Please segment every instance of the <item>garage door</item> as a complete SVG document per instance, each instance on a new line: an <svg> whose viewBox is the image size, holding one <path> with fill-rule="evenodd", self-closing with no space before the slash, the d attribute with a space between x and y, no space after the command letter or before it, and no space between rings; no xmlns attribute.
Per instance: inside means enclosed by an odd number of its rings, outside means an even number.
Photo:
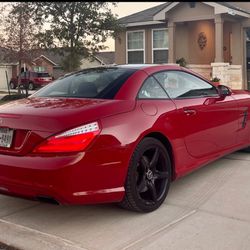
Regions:
<svg viewBox="0 0 250 250"><path fill-rule="evenodd" d="M8 87L7 88L6 73L5 73L7 70L8 78L9 81L12 75L12 66L0 66L0 89L7 89Z"/></svg>

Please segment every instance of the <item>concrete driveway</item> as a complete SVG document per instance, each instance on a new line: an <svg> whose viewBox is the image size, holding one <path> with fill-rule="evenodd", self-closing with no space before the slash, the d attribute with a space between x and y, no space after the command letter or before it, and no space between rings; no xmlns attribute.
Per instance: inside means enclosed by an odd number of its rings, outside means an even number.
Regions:
<svg viewBox="0 0 250 250"><path fill-rule="evenodd" d="M91 249L95 250L132 249L197 250L227 250L250 250L250 153L237 152L208 165L173 183L165 203L157 211L147 214L139 214L118 208L114 205L80 206L60 206L45 204L0 195L0 241L28 250L51 249Z"/></svg>

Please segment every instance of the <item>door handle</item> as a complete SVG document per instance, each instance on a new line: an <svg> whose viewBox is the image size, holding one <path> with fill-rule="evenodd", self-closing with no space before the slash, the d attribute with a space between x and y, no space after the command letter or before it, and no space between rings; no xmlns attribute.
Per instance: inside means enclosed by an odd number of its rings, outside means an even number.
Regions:
<svg viewBox="0 0 250 250"><path fill-rule="evenodd" d="M197 113L197 111L193 109L184 109L184 113L188 116L196 115Z"/></svg>

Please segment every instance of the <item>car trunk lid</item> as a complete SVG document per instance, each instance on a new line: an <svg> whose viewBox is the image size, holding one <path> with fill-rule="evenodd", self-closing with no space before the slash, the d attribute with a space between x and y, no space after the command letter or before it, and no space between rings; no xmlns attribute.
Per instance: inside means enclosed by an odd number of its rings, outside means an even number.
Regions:
<svg viewBox="0 0 250 250"><path fill-rule="evenodd" d="M13 137L11 147L0 146L0 153L18 154L21 155L28 153L36 145L51 135L67 130L86 123L98 120L104 117L130 111L134 108L135 101L117 100L91 99L75 98L38 98L32 97L8 103L0 106L0 128L4 128L13 130Z"/></svg>

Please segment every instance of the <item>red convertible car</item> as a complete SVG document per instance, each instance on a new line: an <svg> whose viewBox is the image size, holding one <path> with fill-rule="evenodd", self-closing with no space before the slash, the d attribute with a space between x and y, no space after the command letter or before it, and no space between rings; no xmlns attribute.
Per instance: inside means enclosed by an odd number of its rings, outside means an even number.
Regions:
<svg viewBox="0 0 250 250"><path fill-rule="evenodd" d="M73 73L53 82L27 98L2 105L0 111L0 193L62 204L78 204L116 202L126 208L141 212L149 212L158 208L165 199L172 181L227 154L250 146L250 123L249 119L250 96L248 91L234 90L222 85L215 87L207 80L186 68L170 65L119 65L117 66L92 68Z"/></svg>

